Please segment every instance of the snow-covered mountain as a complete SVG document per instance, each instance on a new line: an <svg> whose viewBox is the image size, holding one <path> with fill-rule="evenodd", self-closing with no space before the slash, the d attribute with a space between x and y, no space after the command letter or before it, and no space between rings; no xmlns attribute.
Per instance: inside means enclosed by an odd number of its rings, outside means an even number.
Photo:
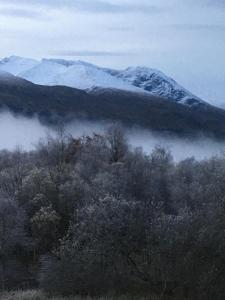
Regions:
<svg viewBox="0 0 225 300"><path fill-rule="evenodd" d="M144 67L131 67L121 71L117 70L102 68L92 64L80 61L72 61L60 59L42 59L41 61L13 56L0 60L0 69L32 82L36 84L53 86L56 85L62 85L89 91L96 90L96 88L105 88L116 89L141 93L149 93L153 95L159 96L175 102L191 106L195 105L199 105L206 102L204 102L181 86L178 83L161 72L157 70Z"/></svg>

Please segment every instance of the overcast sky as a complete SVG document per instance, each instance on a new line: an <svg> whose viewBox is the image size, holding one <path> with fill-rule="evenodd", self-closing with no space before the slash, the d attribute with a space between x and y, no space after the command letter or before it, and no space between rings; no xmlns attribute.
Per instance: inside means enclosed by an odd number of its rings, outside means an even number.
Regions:
<svg viewBox="0 0 225 300"><path fill-rule="evenodd" d="M0 0L0 57L15 55L38 58L45 57L58 57L84 60L104 66L122 68L132 65L143 65L159 69L172 77L191 91L204 99L214 103L225 103L225 0L77 0Z"/></svg>

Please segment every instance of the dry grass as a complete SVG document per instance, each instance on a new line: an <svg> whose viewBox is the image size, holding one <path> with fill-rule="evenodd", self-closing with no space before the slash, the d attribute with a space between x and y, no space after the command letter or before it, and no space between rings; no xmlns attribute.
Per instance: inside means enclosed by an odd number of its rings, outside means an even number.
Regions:
<svg viewBox="0 0 225 300"><path fill-rule="evenodd" d="M48 297L44 295L41 291L31 290L27 291L22 291L12 292L0 294L0 300L158 300L160 299L155 297L139 298L133 298L128 296L114 297L109 297L95 298L85 297L85 298L77 296L73 297Z"/></svg>

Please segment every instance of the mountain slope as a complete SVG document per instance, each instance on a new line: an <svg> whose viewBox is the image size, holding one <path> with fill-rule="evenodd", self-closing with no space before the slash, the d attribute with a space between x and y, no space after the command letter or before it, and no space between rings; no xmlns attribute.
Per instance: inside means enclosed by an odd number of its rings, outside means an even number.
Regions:
<svg viewBox="0 0 225 300"><path fill-rule="evenodd" d="M198 98L178 84L172 79L168 77L160 71L144 67L132 67L121 71L104 68L101 68L92 64L80 61L69 61L61 59L45 59L39 61L12 56L12 57L4 59L0 62L0 70L6 71L37 84L53 86L56 85L62 85L90 91L96 88L104 88L117 89L134 92L147 93L164 98L173 102L190 106L207 105L207 103Z"/></svg>
<svg viewBox="0 0 225 300"><path fill-rule="evenodd" d="M32 86L32 83L21 78L13 75L10 73L0 70L0 82L1 86L8 87L6 86L13 87L11 86L19 87L23 87L28 86L28 87Z"/></svg>
<svg viewBox="0 0 225 300"><path fill-rule="evenodd" d="M169 99L178 103L189 105L193 105L206 104L206 103L182 87L178 83L161 72L157 70L144 67L130 67L125 70L121 71L117 71L108 69L105 70L114 76L123 80L135 86L151 93L151 94L163 97Z"/></svg>
<svg viewBox="0 0 225 300"><path fill-rule="evenodd" d="M133 126L137 125L144 128L162 132L172 132L183 136L194 135L201 133L208 135L213 135L217 137L224 138L225 132L225 111L209 105L207 109L203 106L199 106L194 108L168 101L161 98L150 95L112 89L94 89L88 93L84 91L62 86L48 86L36 85L20 78L9 75L8 80L5 80L6 74L2 78L0 75L0 107L11 111L19 115L32 116L37 115L42 122L50 124L56 124L60 121L69 122L77 118L99 121L119 121L128 126Z"/></svg>

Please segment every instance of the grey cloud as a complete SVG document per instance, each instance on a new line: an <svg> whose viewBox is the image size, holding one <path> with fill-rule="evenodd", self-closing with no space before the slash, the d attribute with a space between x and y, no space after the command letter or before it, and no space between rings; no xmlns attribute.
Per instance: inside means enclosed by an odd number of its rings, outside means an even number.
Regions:
<svg viewBox="0 0 225 300"><path fill-rule="evenodd" d="M223 7L225 8L225 1L223 0L206 0L205 3L206 5L210 5L214 6ZM203 0L202 2L204 3Z"/></svg>
<svg viewBox="0 0 225 300"><path fill-rule="evenodd" d="M196 0L198 1L194 0L187 0L187 4L190 4L195 6L204 7L205 5L205 7L209 6L207 7L212 7L225 8L225 1L223 0Z"/></svg>
<svg viewBox="0 0 225 300"><path fill-rule="evenodd" d="M157 12L157 8L152 6L134 5L118 4L114 4L104 1L90 1L81 0L83 1L79 1L73 2L73 4L74 8L82 11L86 11L98 13L113 13L132 12Z"/></svg>
<svg viewBox="0 0 225 300"><path fill-rule="evenodd" d="M120 52L116 52L98 51L87 51L89 50L80 51L74 50L76 51L59 51L51 54L53 55L68 56L89 57L99 57L106 56L104 57L113 56L125 56L129 54L127 53Z"/></svg>
<svg viewBox="0 0 225 300"><path fill-rule="evenodd" d="M108 30L113 31L125 32L129 32L134 30L134 27L128 26L112 26L114 27L109 27Z"/></svg>
<svg viewBox="0 0 225 300"><path fill-rule="evenodd" d="M192 31L196 30L197 31L225 31L225 25L207 24L175 24L168 26L171 27L175 29L181 30Z"/></svg>
<svg viewBox="0 0 225 300"><path fill-rule="evenodd" d="M0 9L0 15L7 16L17 17L21 18L36 19L43 19L44 17L44 16L43 12L37 10L25 9L21 8L7 7L3 7L1 8Z"/></svg>
<svg viewBox="0 0 225 300"><path fill-rule="evenodd" d="M157 13L161 12L161 8L157 6L145 5L141 4L114 4L106 1L100 0L28 0L10 0L10 4L36 6L46 6L54 8L73 8L82 11L92 12L99 13L123 13L130 12L153 13ZM8 0L0 0L0 3L4 3L8 4Z"/></svg>

